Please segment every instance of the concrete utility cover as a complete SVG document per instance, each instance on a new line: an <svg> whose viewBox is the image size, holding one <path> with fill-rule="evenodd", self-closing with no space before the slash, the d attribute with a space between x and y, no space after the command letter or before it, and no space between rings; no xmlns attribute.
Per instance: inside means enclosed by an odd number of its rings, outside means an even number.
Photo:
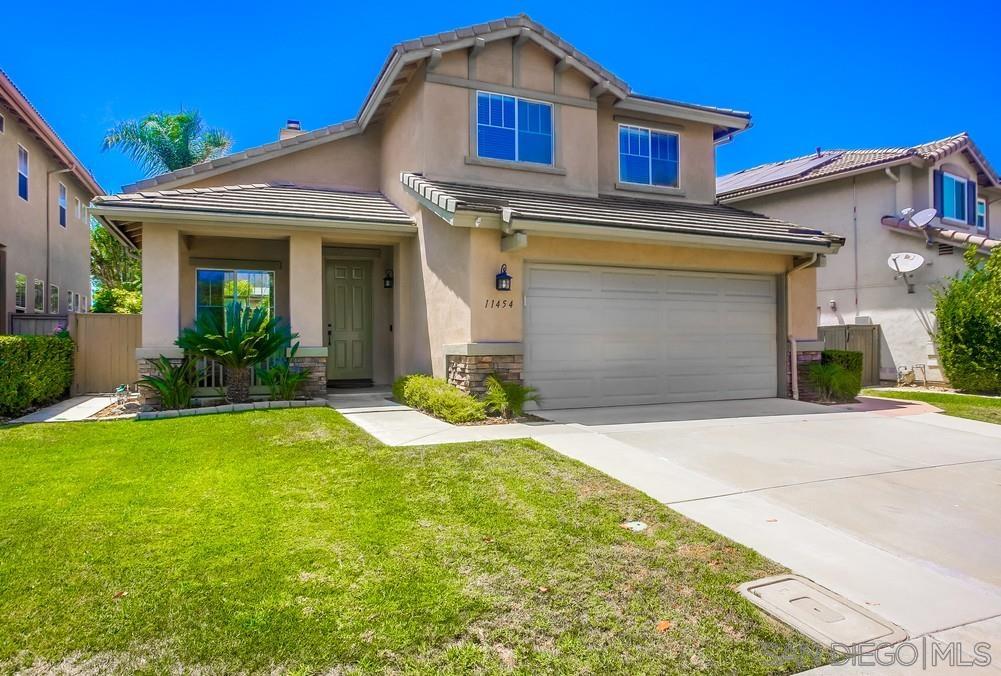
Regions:
<svg viewBox="0 0 1001 676"><path fill-rule="evenodd" d="M896 625L879 617L805 578L793 575L779 575L741 585L740 593L768 613L824 645L845 651L860 644L878 643L896 643L907 638L906 632Z"/></svg>

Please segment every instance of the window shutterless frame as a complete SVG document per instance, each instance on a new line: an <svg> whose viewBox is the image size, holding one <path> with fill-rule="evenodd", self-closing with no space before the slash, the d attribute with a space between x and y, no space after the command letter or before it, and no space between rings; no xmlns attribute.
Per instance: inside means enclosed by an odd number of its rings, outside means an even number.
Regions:
<svg viewBox="0 0 1001 676"><path fill-rule="evenodd" d="M514 160L501 160L541 166L555 166L556 156L556 123L555 108L553 104L545 101L484 90L474 90L474 100L476 108L470 122L479 127L479 107L480 95L496 96L514 100ZM519 137L522 130L521 126L519 101L548 107L550 116L550 148L549 152L550 161L546 163L520 159L520 141ZM497 160L498 158L480 155L480 134L477 128L475 157L486 160Z"/></svg>
<svg viewBox="0 0 1001 676"><path fill-rule="evenodd" d="M20 273L15 273L15 310L17 311L24 312L27 308L27 275Z"/></svg>
<svg viewBox="0 0 1001 676"><path fill-rule="evenodd" d="M36 313L44 313L45 309L45 281L36 279L33 286L33 308Z"/></svg>
<svg viewBox="0 0 1001 676"><path fill-rule="evenodd" d="M27 149L18 144L18 183L17 188L19 197L27 202L29 191L29 155Z"/></svg>
<svg viewBox="0 0 1001 676"><path fill-rule="evenodd" d="M5 132L5 120L4 116L0 113L0 134L4 134Z"/></svg>
<svg viewBox="0 0 1001 676"><path fill-rule="evenodd" d="M49 292L49 313L55 314L59 314L60 294L60 290L58 286L50 283Z"/></svg>
<svg viewBox="0 0 1001 676"><path fill-rule="evenodd" d="M58 221L60 226L66 229L67 223L67 190L65 185L59 182L58 187Z"/></svg>
<svg viewBox="0 0 1001 676"><path fill-rule="evenodd" d="M942 206L943 210L942 219L949 222L963 225L968 227L967 216L967 207L969 184L968 179L946 171L942 171ZM963 194L962 199L957 199L955 191L954 184L963 185ZM946 205L951 203L957 211L952 214L946 214ZM953 188L951 197L946 197L949 192L949 188Z"/></svg>
<svg viewBox="0 0 1001 676"><path fill-rule="evenodd" d="M976 228L982 230L987 229L987 204L986 200L982 198L978 198L976 204L976 209L977 209L975 217Z"/></svg>
<svg viewBox="0 0 1001 676"><path fill-rule="evenodd" d="M677 189L681 187L681 135L677 132L631 124L619 123L617 127L616 143L618 162L618 181L623 184ZM647 173L649 182L644 183L628 180L623 176L621 138L623 129L639 130L647 133L648 147L647 161L648 165ZM675 137L677 151L677 157L675 161L678 169L675 184L666 184L654 183L653 158L653 134Z"/></svg>
<svg viewBox="0 0 1001 676"><path fill-rule="evenodd" d="M220 272L224 274L223 285L225 285L225 274L232 273L234 276L234 285L238 284L238 276L240 273L249 274L264 274L268 275L270 279L269 310L272 314L276 312L277 296L277 273L273 270L221 268L217 267L196 267L195 270L194 306L195 318L197 320L200 306L199 299L199 275L203 272ZM227 297L223 294L223 304L222 306L225 312ZM207 305L204 307L216 307L213 305Z"/></svg>

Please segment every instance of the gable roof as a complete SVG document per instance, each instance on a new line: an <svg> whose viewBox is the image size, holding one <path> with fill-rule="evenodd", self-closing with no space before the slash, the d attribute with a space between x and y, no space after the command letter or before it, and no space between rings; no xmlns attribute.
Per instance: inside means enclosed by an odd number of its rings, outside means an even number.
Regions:
<svg viewBox="0 0 1001 676"><path fill-rule="evenodd" d="M362 132L371 124L380 120L425 60L445 52L473 48L495 40L516 38L532 40L568 66L576 69L596 83L596 96L606 92L615 96L623 109L657 113L707 122L718 126L717 138L741 131L750 125L750 113L724 108L693 104L635 94L627 83L544 26L522 14L400 42L392 48L355 118L282 140L251 148L186 168L145 179L123 187L123 191L132 192L158 187L177 187L196 180Z"/></svg>
<svg viewBox="0 0 1001 676"><path fill-rule="evenodd" d="M73 153L4 71L0 68L0 103L6 104L35 137L44 144L53 156L67 168L92 195L100 195L104 193L103 189L83 164Z"/></svg>
<svg viewBox="0 0 1001 676"><path fill-rule="evenodd" d="M946 138L910 147L824 151L820 153L762 165L717 178L717 195L720 201L731 201L767 192L776 192L856 173L917 161L930 164L956 152L963 152L979 170L978 178L983 185L999 186L999 177L965 131Z"/></svg>
<svg viewBox="0 0 1001 676"><path fill-rule="evenodd" d="M563 234L606 236L612 233L653 235L683 243L695 244L710 239L714 246L734 246L744 249L781 247L792 252L822 251L834 254L845 242L843 237L800 226L752 212L716 204L702 204L606 195L596 197L549 193L489 186L480 186L430 180L419 174L403 172L400 178L407 189L443 218L452 221L458 212L498 214L515 229L527 232L546 229L546 225L566 224L574 230L564 229Z"/></svg>
<svg viewBox="0 0 1001 676"><path fill-rule="evenodd" d="M93 201L92 212L105 223L112 222L122 229L137 246L141 245L142 221L157 217L157 211L173 219L234 221L244 223L264 222L269 225L292 225L322 227L346 227L415 230L416 226L411 218L379 192L362 192L338 190L286 183L262 183L146 192L101 196Z"/></svg>

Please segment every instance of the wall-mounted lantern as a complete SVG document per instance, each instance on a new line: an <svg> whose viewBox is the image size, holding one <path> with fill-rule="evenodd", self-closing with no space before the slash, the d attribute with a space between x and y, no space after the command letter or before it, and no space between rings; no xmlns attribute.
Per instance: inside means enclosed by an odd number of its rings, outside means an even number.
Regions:
<svg viewBox="0 0 1001 676"><path fill-rule="evenodd" d="M394 287L394 283L393 270L387 269L384 276L383 281L383 285L385 289L391 289Z"/></svg>
<svg viewBox="0 0 1001 676"><path fill-rule="evenodd" d="M507 268L506 264L502 264L500 272L496 276L496 289L499 291L511 291L512 277L507 272Z"/></svg>

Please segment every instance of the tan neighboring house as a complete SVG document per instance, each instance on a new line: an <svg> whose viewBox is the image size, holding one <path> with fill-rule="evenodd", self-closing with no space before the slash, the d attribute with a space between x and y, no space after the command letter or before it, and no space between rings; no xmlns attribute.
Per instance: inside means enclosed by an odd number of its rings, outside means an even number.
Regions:
<svg viewBox="0 0 1001 676"><path fill-rule="evenodd" d="M816 339L814 264L843 245L841 237L715 203L715 145L749 126L749 114L635 94L628 84L528 17L518 16L404 42L393 48L355 119L302 134L293 123L279 141L128 186L128 193L95 199L93 213L123 229L143 250L144 297L141 358L164 354L177 357L174 338L200 312L218 312L241 291L246 302L271 306L300 334L300 360L315 369L314 390L327 384L389 383L398 375L425 371L475 391L489 371L538 386L547 407L600 405L787 396L787 336Z"/></svg>
<svg viewBox="0 0 1001 676"><path fill-rule="evenodd" d="M818 270L815 317L819 325L879 325L882 336L879 377L892 382L901 373L926 371L929 381L943 381L933 339L935 328L933 289L940 287L946 279L965 269L963 252L972 245L985 254L1001 244L1001 185L997 174L966 132L941 140L910 147L863 150L831 150L761 166L721 177L717 184L720 202L813 227L822 225L849 234L845 250ZM888 259L895 253L920 253L925 263L905 279L889 268ZM907 216L926 209L934 209L935 217L922 227Z"/></svg>
<svg viewBox="0 0 1001 676"><path fill-rule="evenodd" d="M90 245L88 204L94 196L104 194L102 188L8 77L0 70L0 314L3 318L0 333L8 333L12 324L11 314L64 314L71 311L87 311L90 303Z"/></svg>

